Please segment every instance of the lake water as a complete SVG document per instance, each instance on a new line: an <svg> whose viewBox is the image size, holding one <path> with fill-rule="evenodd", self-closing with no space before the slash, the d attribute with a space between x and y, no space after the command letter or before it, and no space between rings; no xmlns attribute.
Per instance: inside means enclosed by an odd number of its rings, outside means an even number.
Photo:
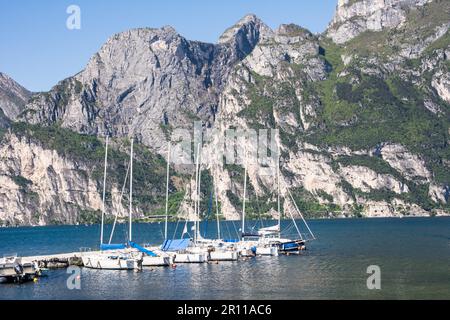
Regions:
<svg viewBox="0 0 450 320"><path fill-rule="evenodd" d="M68 275L65 270L49 271L47 277L40 278L38 282L19 285L9 284L0 284L0 299L450 299L450 217L434 218L312 220L308 223L318 239L309 243L309 248L304 254L297 256L259 257L244 261L194 265L179 264L176 269L168 268L146 269L142 272L126 271L109 271L81 269L81 290L69 290L66 285ZM0 229L0 255L7 253L17 253L22 256L78 251L80 247L98 248L99 226L54 226L46 227ZM134 241L141 243L162 243L163 224L135 224L133 230ZM367 268L372 264L381 268L381 290L367 290ZM238 223L222 223L223 237L231 237L235 234ZM116 242L126 239L126 225L119 225ZM169 224L169 234L183 229L183 225ZM208 234L215 236L215 223L208 223ZM207 229L204 223L202 229Z"/></svg>

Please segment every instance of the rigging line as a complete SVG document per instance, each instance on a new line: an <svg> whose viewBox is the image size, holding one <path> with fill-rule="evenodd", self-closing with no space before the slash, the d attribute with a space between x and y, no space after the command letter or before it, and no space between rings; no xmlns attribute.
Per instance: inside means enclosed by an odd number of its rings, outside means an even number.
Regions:
<svg viewBox="0 0 450 320"><path fill-rule="evenodd" d="M210 197L208 205L208 210L205 216L204 216L206 224L204 230L204 237L207 238L207 234L209 221L211 215L213 203L213 193L211 190L210 195Z"/></svg>
<svg viewBox="0 0 450 320"><path fill-rule="evenodd" d="M298 208L296 203L288 187L287 189L289 194L292 200L294 206L297 211L300 215L303 222L307 228L310 234L313 238L314 239L316 239L314 234L313 234L303 215ZM295 224L295 221L294 222Z"/></svg>
<svg viewBox="0 0 450 320"><path fill-rule="evenodd" d="M227 230L228 238L231 239L232 239L232 234L231 234L228 221L224 221L225 226Z"/></svg>
<svg viewBox="0 0 450 320"><path fill-rule="evenodd" d="M261 228L260 226L261 229L262 227L263 229L264 225L261 214L261 210L259 202L259 198L257 193L255 189L256 203L258 212L258 216Z"/></svg>
<svg viewBox="0 0 450 320"><path fill-rule="evenodd" d="M288 227L284 229L283 233L287 235L289 235L291 231L294 227L293 223L291 222L288 226Z"/></svg>
<svg viewBox="0 0 450 320"><path fill-rule="evenodd" d="M165 239L164 234L162 227L159 228L159 229L161 237L166 240L168 239ZM162 224L160 223L159 223L160 225Z"/></svg>
<svg viewBox="0 0 450 320"><path fill-rule="evenodd" d="M288 205L288 210L293 221L296 229L301 239L303 240L301 233L296 223L295 222L292 212L289 206Z"/></svg>
<svg viewBox="0 0 450 320"><path fill-rule="evenodd" d="M123 198L125 190L125 187L128 179L130 167L130 163L128 163L126 174L122 188L121 192L120 201L119 203L122 203ZM111 232L109 240L109 244L111 244L112 239L115 229L118 217L118 213L116 212L115 218ZM122 209L122 213L124 213L123 211ZM123 210L123 205L122 208Z"/></svg>
<svg viewBox="0 0 450 320"><path fill-rule="evenodd" d="M178 219L176 224L172 239L173 240L175 240L177 229L178 231L178 227L179 225L180 219Z"/></svg>
<svg viewBox="0 0 450 320"><path fill-rule="evenodd" d="M235 231L238 238L239 239L240 238L240 234L237 228L236 227L235 222L233 219L232 224L233 226Z"/></svg>

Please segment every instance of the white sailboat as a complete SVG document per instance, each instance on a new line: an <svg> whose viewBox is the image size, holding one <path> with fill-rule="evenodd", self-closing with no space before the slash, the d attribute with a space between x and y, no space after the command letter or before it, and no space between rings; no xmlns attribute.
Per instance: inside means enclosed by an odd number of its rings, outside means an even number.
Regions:
<svg viewBox="0 0 450 320"><path fill-rule="evenodd" d="M199 232L197 236L196 246L205 252L209 253L208 261L234 261L238 260L238 253L233 243L229 243L222 240L220 234L220 221L219 217L218 204L217 191L215 188L216 215L217 229L217 239L207 239L203 238Z"/></svg>
<svg viewBox="0 0 450 320"><path fill-rule="evenodd" d="M241 235L241 241L236 245L238 246L240 255L244 257L249 257L257 255L262 256L278 256L278 247L269 244L261 241L259 234L246 233L245 230L246 201L247 177L247 155L245 151L244 170L244 183L243 206L242 216Z"/></svg>
<svg viewBox="0 0 450 320"><path fill-rule="evenodd" d="M259 229L258 234L260 238L260 242L265 248L261 249L262 251L269 252L269 248L276 247L280 253L298 253L306 248L306 241L303 237L291 211L290 207L286 207L289 213L293 224L300 238L294 240L281 237L281 213L280 190L280 174L279 157L280 151L278 146L278 156L276 172L277 178L277 207L279 215L277 225ZM286 183L283 181L291 202L307 229L312 238L315 239L315 237L299 209Z"/></svg>
<svg viewBox="0 0 450 320"><path fill-rule="evenodd" d="M163 251L153 249L152 251L156 255L144 255L142 261L142 267L166 266L170 266L174 263L174 259L173 255L171 255ZM168 148L167 168L166 185L166 193L165 214L166 214L165 221L165 230L164 235L167 240L168 224L168 196L170 173L170 161L171 145L169 141Z"/></svg>
<svg viewBox="0 0 450 320"><path fill-rule="evenodd" d="M216 209L217 234L217 239L211 241L212 246L213 250L210 251L210 255L209 259L212 261L234 261L238 260L239 255L237 250L233 244L228 243L224 242L221 238L220 227L220 221L219 216L218 205L217 188L215 187L214 189Z"/></svg>
<svg viewBox="0 0 450 320"><path fill-rule="evenodd" d="M173 263L204 263L208 261L208 253L196 245L198 237L198 210L197 212L198 199L195 199L195 212L197 219L194 223L193 229L195 230L194 238L194 242L190 239L168 239L167 229L168 219L168 179L167 177L166 202L165 236L164 244L161 246L161 250L173 258ZM200 143L198 146L197 152L195 177L196 185L196 194L198 195L200 188L199 178L200 176L199 171ZM182 236L187 233L187 225L188 221L186 221ZM169 176L170 163L168 160L167 175Z"/></svg>
<svg viewBox="0 0 450 320"><path fill-rule="evenodd" d="M106 137L105 158L104 167L103 202L103 206L101 222L100 243L101 252L83 252L81 255L84 267L95 269L118 270L126 270L141 269L142 254L138 252L128 249L126 245L122 244L117 245L105 244L103 242L105 208L106 180L108 152L108 136ZM130 162L130 188L129 211L129 243L132 239L132 190L133 150L133 139L131 139Z"/></svg>
<svg viewBox="0 0 450 320"><path fill-rule="evenodd" d="M201 176L201 168L200 164L201 154L199 144L198 149L197 175L196 203L195 207L196 215L196 221L194 241L194 245L188 249L192 252L205 255L206 259L209 261L236 261L238 258L238 253L234 247L220 239L220 225L218 207L217 190L215 190L216 210L216 215L218 235L218 239L206 239L201 236L200 223L200 218Z"/></svg>

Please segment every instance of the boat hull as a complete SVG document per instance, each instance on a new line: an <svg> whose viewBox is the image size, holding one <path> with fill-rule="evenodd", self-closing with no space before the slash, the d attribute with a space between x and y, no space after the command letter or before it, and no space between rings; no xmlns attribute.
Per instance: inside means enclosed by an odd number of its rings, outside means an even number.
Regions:
<svg viewBox="0 0 450 320"><path fill-rule="evenodd" d="M100 256L83 256L82 259L84 267L93 269L114 270L130 270L139 269L139 261L136 259L119 258L115 258Z"/></svg>
<svg viewBox="0 0 450 320"><path fill-rule="evenodd" d="M303 240L293 240L295 241L291 241L278 244L279 251L282 253L288 253L299 252L305 250L305 241Z"/></svg>
<svg viewBox="0 0 450 320"><path fill-rule="evenodd" d="M239 252L239 256L244 257L254 257L255 255L255 254L254 250L248 249L241 249Z"/></svg>
<svg viewBox="0 0 450 320"><path fill-rule="evenodd" d="M142 260L142 265L143 267L162 266L168 266L172 264L173 263L172 258L168 256L164 257L158 256L159 257L144 256Z"/></svg>
<svg viewBox="0 0 450 320"><path fill-rule="evenodd" d="M208 261L207 254L203 253L178 253L175 255L174 262L177 263L204 263Z"/></svg>
<svg viewBox="0 0 450 320"><path fill-rule="evenodd" d="M238 259L238 252L236 251L214 251L210 252L209 260L212 261L237 261Z"/></svg>
<svg viewBox="0 0 450 320"><path fill-rule="evenodd" d="M278 247L274 246L265 246L263 247L256 247L256 255L259 256L278 256Z"/></svg>

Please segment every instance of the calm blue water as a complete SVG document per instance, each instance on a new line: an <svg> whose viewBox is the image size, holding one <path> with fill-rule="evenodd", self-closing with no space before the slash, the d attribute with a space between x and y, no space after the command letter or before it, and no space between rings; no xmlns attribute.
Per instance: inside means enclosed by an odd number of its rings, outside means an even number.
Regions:
<svg viewBox="0 0 450 320"><path fill-rule="evenodd" d="M450 217L436 218L368 219L314 220L309 223L319 240L310 243L308 252L299 256L261 257L239 262L224 262L219 264L179 265L175 270L168 268L157 268L141 272L127 271L109 271L82 269L81 278L81 290L69 290L66 285L68 275L65 270L52 271L38 282L19 285L0 285L0 299L450 299ZM81 247L98 247L99 226L58 226L53 227L19 228L0 229L0 254L15 252L22 256L77 251ZM162 239L163 224L136 224L133 231L136 242L145 243L160 243ZM366 270L369 265L378 265L381 269L381 290L368 290L366 285L367 275ZM236 233L233 224L229 222L221 226L226 238ZM116 242L126 239L126 225L119 225ZM210 235L215 235L215 224L210 223L208 227ZM171 224L169 234L173 234L176 224ZM180 223L178 230L184 229Z"/></svg>

